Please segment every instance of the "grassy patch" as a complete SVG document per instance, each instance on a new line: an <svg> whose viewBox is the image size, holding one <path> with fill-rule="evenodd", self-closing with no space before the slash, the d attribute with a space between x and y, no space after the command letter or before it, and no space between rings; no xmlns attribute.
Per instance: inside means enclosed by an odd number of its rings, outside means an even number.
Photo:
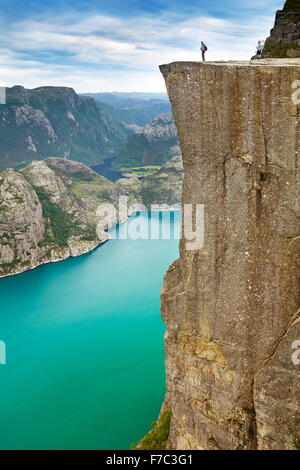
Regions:
<svg viewBox="0 0 300 470"><path fill-rule="evenodd" d="M80 171L72 172L70 175L70 177L85 182L89 182L93 181L98 177L93 174L92 174L85 170L78 170Z"/></svg>
<svg viewBox="0 0 300 470"><path fill-rule="evenodd" d="M119 171L123 173L128 173L133 174L139 176L147 176L152 174L160 170L161 166L155 165L150 165L146 166L141 166L125 168L120 169Z"/></svg>
<svg viewBox="0 0 300 470"><path fill-rule="evenodd" d="M152 429L136 444L131 444L131 450L165 450L166 448L169 435L171 416L172 418L172 410L165 410L162 414L158 422L154 421L152 424Z"/></svg>
<svg viewBox="0 0 300 470"><path fill-rule="evenodd" d="M270 56L278 58L284 58L288 57L286 52L290 49L299 49L300 47L294 44L285 44L277 43L271 40L267 40L263 51L263 55Z"/></svg>
<svg viewBox="0 0 300 470"><path fill-rule="evenodd" d="M294 439L293 443L296 450L300 450L300 439Z"/></svg>
<svg viewBox="0 0 300 470"><path fill-rule="evenodd" d="M72 215L65 212L56 204L52 203L48 195L44 189L35 186L35 190L42 205L43 211L43 215L46 220L46 234L45 238L41 244L45 244L54 243L61 247L64 247L68 245L68 239L78 231L78 228L74 224L74 220Z"/></svg>

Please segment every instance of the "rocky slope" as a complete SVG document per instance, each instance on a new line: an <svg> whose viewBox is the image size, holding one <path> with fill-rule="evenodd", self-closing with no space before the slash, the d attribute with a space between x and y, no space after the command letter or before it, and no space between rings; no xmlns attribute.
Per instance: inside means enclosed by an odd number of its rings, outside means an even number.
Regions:
<svg viewBox="0 0 300 470"><path fill-rule="evenodd" d="M77 256L92 250L100 243L108 239L107 234L102 230L96 232L96 226L99 221L96 216L96 209L101 202L116 203L118 195L114 184L95 173L83 164L56 158L51 158L45 161L35 161L29 166L21 171L10 169L0 172L0 276L21 272L47 262L56 261L72 256Z"/></svg>
<svg viewBox="0 0 300 470"><path fill-rule="evenodd" d="M90 251L109 238L104 229L115 223L114 211L110 210L104 221L98 214L97 210L100 204L111 204L118 210L119 196L128 196L128 213L132 212L131 206L135 204L143 204L150 208L152 204L163 204L167 207L179 206L183 173L181 158L176 157L165 165L160 171L143 179L135 178L125 178L114 184L96 173L82 163L58 158L50 158L44 161L35 161L21 171L10 169L0 172L0 277L21 272L45 263L64 259L70 256L77 256ZM121 220L125 220L128 214L120 214Z"/></svg>
<svg viewBox="0 0 300 470"><path fill-rule="evenodd" d="M183 204L205 204L205 226L204 249L189 252L186 237L181 241L180 258L170 268L166 276L162 296L162 311L167 330L165 342L166 354L167 391L165 406L172 409L173 415L170 428L169 447L175 449L295 449L299 444L300 435L299 354L300 326L299 255L300 249L299 196L300 166L300 132L299 105L293 103L291 95L292 83L300 77L300 62L285 59L234 63L177 63L161 66L172 105L182 150L184 167Z"/></svg>
<svg viewBox="0 0 300 470"><path fill-rule="evenodd" d="M176 209L180 208L183 176L183 168L181 155L174 157L163 165L160 170L144 178L132 177L120 179L116 184L117 186L122 188L123 192L127 194L132 201L146 206L149 211L152 205L157 205L172 209Z"/></svg>
<svg viewBox="0 0 300 470"><path fill-rule="evenodd" d="M90 165L100 163L105 158L118 153L128 133L124 126L100 110L95 101L91 98L77 95L73 89L61 87L44 87L28 90L20 86L7 88L6 104L0 106L0 139L1 143L0 156L0 169L25 165L33 160L55 157L67 158L80 161Z"/></svg>
<svg viewBox="0 0 300 470"><path fill-rule="evenodd" d="M171 114L160 114L143 128L143 132L137 134L129 135L127 138L126 143L115 161L113 166L118 169L121 168L128 168L136 166L161 165L169 159L179 154L180 150L178 143L177 131Z"/></svg>
<svg viewBox="0 0 300 470"><path fill-rule="evenodd" d="M271 31L270 37L266 41L263 53L264 56L279 57L300 57L300 0L287 0L283 9L278 11L277 10L274 28Z"/></svg>

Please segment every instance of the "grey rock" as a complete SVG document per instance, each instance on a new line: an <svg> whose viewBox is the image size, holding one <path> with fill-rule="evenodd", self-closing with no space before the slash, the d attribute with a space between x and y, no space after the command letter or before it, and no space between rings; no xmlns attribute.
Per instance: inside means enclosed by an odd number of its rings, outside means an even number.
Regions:
<svg viewBox="0 0 300 470"><path fill-rule="evenodd" d="M162 315L167 328L165 343L167 386L165 405L173 411L168 447L175 449L293 449L300 436L300 403L299 388L300 366L292 362L293 342L300 339L300 301L299 282L300 220L299 188L300 174L299 107L293 103L291 95L292 84L300 73L300 62L296 59L270 61L202 63L182 62L161 66L172 105L182 151L184 168L183 204L205 204L205 244L202 250L188 251L185 237L181 242L179 259L170 268L165 278L162 294Z"/></svg>
<svg viewBox="0 0 300 470"><path fill-rule="evenodd" d="M299 47L300 31L300 4L297 8L295 2L289 8L286 1L284 8L284 10L277 11L276 15L274 28L271 29L270 34L265 43L263 52L263 56L282 57L298 57L296 49ZM292 7L296 11L290 11Z"/></svg>
<svg viewBox="0 0 300 470"><path fill-rule="evenodd" d="M21 172L11 169L0 172L0 277L22 272L48 262L58 261L71 256L78 256L91 250L109 238L106 232L96 232L97 217L96 212L98 206L102 201L114 204L115 190L114 185L82 164L54 158L46 161L35 161ZM91 186L86 188L87 180Z"/></svg>

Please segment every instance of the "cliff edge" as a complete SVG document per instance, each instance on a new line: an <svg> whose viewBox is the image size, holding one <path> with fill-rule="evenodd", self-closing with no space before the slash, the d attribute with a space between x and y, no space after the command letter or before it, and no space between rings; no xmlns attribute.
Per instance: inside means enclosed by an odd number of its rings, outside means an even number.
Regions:
<svg viewBox="0 0 300 470"><path fill-rule="evenodd" d="M300 293L299 288L300 266L300 209L299 194L300 172L300 108L295 87L300 79L300 60L271 60L253 62L175 63L161 66L172 105L182 151L184 168L183 204L205 204L205 241L203 250L187 251L185 238L181 241L180 258L170 267L165 279L162 294L162 312L167 331L165 340L167 385L165 405L172 409L169 446L173 449L294 449L300 444L300 394L299 387L300 365Z"/></svg>

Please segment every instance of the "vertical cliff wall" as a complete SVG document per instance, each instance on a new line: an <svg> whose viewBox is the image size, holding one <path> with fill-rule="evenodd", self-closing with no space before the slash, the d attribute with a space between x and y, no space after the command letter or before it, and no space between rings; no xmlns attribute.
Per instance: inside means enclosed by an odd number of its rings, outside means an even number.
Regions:
<svg viewBox="0 0 300 470"><path fill-rule="evenodd" d="M278 10L276 13L274 28L270 31L270 37L267 38L263 52L263 56L282 57L300 57L300 0L288 0L285 4L283 10Z"/></svg>
<svg viewBox="0 0 300 470"><path fill-rule="evenodd" d="M166 340L167 405L173 410L169 442L170 447L176 449L294 449L300 438L300 367L296 340L300 340L300 263L299 196L300 174L300 107L292 101L293 82L300 79L300 63L292 60L283 60L233 63L175 63L161 66L172 104L183 156L185 176L182 203L205 204L205 244L201 251L186 251L186 240L181 241L180 258L170 268L166 276L162 296L163 319L167 327Z"/></svg>

